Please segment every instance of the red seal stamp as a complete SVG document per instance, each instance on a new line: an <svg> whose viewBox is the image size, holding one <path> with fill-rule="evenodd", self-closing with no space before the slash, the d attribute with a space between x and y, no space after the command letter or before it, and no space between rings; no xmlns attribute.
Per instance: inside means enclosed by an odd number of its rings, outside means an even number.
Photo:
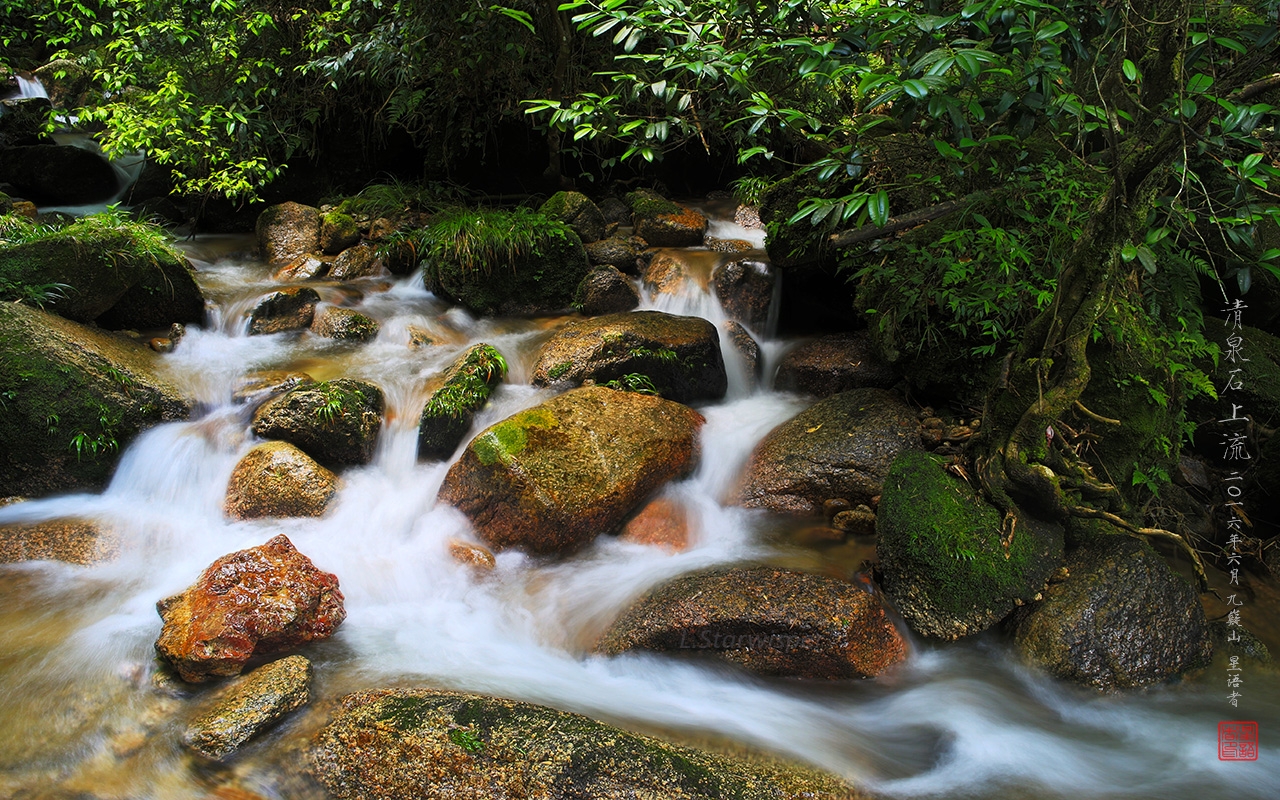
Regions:
<svg viewBox="0 0 1280 800"><path fill-rule="evenodd" d="M1219 761L1256 761L1258 757L1258 749L1259 731L1257 722L1249 721L1225 721L1218 724L1218 745Z"/></svg>

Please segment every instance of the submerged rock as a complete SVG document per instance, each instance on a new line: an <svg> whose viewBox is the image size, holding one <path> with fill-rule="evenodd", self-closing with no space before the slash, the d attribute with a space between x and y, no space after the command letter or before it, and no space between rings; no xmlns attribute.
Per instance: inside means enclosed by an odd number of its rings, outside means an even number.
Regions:
<svg viewBox="0 0 1280 800"><path fill-rule="evenodd" d="M333 796L347 800L401 800L457 800L463 798L537 798L564 800L620 798L686 798L690 800L852 800L866 796L834 776L763 757L734 758L674 745L626 731L578 715L530 704L469 694L420 689L384 689L357 693L344 698L332 721L315 737L309 756L312 771Z"/></svg>
<svg viewBox="0 0 1280 800"><path fill-rule="evenodd" d="M573 390L501 421L475 437L449 471L440 492L440 501L456 506L470 519L479 536L496 550L517 547L539 554L561 554L583 547L600 534L615 530L635 507L667 481L691 470L697 458L697 435L703 417L687 407L655 397L597 387Z"/></svg>
<svg viewBox="0 0 1280 800"><path fill-rule="evenodd" d="M601 384L631 375L645 375L662 397L684 403L722 398L728 385L715 325L701 318L677 316L655 311L637 311L572 321L561 328L541 348L532 381L536 386L576 386L589 379Z"/></svg>
<svg viewBox="0 0 1280 800"><path fill-rule="evenodd" d="M446 370L442 384L428 399L420 417L418 448L418 460L443 460L451 456L470 429L476 413L485 407L492 392L504 379L507 369L506 361L497 350L486 344L477 344L466 351Z"/></svg>
<svg viewBox="0 0 1280 800"><path fill-rule="evenodd" d="M878 557L883 574L882 586L911 627L922 634L943 639L955 639L984 630L1004 619L1018 605L1035 600L1061 564L1064 544L1062 527L1022 514L1007 545L1001 539L1002 516L968 483L944 470L945 460L919 452L904 452L894 463L886 479L876 517Z"/></svg>
<svg viewBox="0 0 1280 800"><path fill-rule="evenodd" d="M830 335L806 342L789 351L783 358L778 370L775 385L778 390L800 392L822 398L853 389L869 387L888 388L898 382L898 376L891 366L883 362L875 353L868 335L863 332Z"/></svg>
<svg viewBox="0 0 1280 800"><path fill-rule="evenodd" d="M4 413L0 414L0 493L37 497L56 492L100 489L105 485L121 453L146 426L188 417L192 403L160 375L160 356L143 345L16 303L0 303L0 397L4 397Z"/></svg>
<svg viewBox="0 0 1280 800"><path fill-rule="evenodd" d="M264 404L253 418L253 432L262 439L277 439L294 444L321 464L332 465L365 464L371 460L381 426L384 398L380 388L371 383L349 379L339 379L301 386Z"/></svg>
<svg viewBox="0 0 1280 800"><path fill-rule="evenodd" d="M320 300L319 294L313 289L305 287L280 290L266 295L250 313L249 335L261 335L308 329L313 322L316 307Z"/></svg>
<svg viewBox="0 0 1280 800"><path fill-rule="evenodd" d="M585 244L595 242L604 238L605 220L599 208L584 194L571 191L561 191L553 195L540 207L539 212L546 216L560 221L570 226Z"/></svg>
<svg viewBox="0 0 1280 800"><path fill-rule="evenodd" d="M318 570L308 558L297 551L287 537L280 534L265 544L223 556L208 567L191 587L182 593L160 601L156 606L165 624L155 646L158 654L188 682L202 682L213 676L238 675L251 657L283 651L331 636L346 616L337 576Z"/></svg>
<svg viewBox="0 0 1280 800"><path fill-rule="evenodd" d="M375 339L380 331L379 323L367 316L351 309L340 307L330 306L316 313L310 327L313 333L328 338L340 340L363 342Z"/></svg>
<svg viewBox="0 0 1280 800"><path fill-rule="evenodd" d="M1043 600L1015 616L1015 642L1026 659L1057 677L1103 690L1140 687L1175 679L1190 670L1208 665L1213 642L1198 595L1189 583L1172 572L1164 560L1147 544L1119 532L1096 534L1066 558L1069 577L1048 587Z"/></svg>
<svg viewBox="0 0 1280 800"><path fill-rule="evenodd" d="M492 571L496 566L496 560L492 552L480 545L456 539L451 539L448 546L450 557L456 562L482 572Z"/></svg>
<svg viewBox="0 0 1280 800"><path fill-rule="evenodd" d="M293 202L287 202L282 204L271 206L262 211L256 222L256 233L263 258L269 262L288 262L319 250L321 221L319 209Z"/></svg>
<svg viewBox="0 0 1280 800"><path fill-rule="evenodd" d="M113 559L119 551L119 536L94 521L72 518L65 518L36 523L24 523L0 525L0 563L12 563L37 560L56 560L74 564L85 565Z"/></svg>
<svg viewBox="0 0 1280 800"><path fill-rule="evenodd" d="M224 505L225 512L235 519L252 519L268 517L321 517L339 488L337 476L317 463L301 450L289 443L274 441L258 445L242 458L232 472Z"/></svg>
<svg viewBox="0 0 1280 800"><path fill-rule="evenodd" d="M245 743L309 701L309 691L312 678L311 662L303 656L294 655L266 664L234 682L219 693L212 706L190 722L183 735L184 744L208 758L219 759L233 752Z"/></svg>
<svg viewBox="0 0 1280 800"><path fill-rule="evenodd" d="M630 280L614 267L598 267L588 274L579 285L575 293L574 303L585 316L596 316L629 311L636 308L640 301L639 293Z"/></svg>
<svg viewBox="0 0 1280 800"><path fill-rule="evenodd" d="M818 403L772 431L755 447L738 487L739 502L746 507L817 516L828 499L841 498L855 504L869 503L878 495L891 464L900 452L920 448L916 413L893 393L878 389L859 389L836 395Z"/></svg>
<svg viewBox="0 0 1280 800"><path fill-rule="evenodd" d="M727 263L716 269L712 276L712 286L726 313L730 318L743 324L752 330L762 333L766 331L773 296L778 277L772 266L762 260L738 259Z"/></svg>
<svg viewBox="0 0 1280 800"><path fill-rule="evenodd" d="M630 607L606 632L595 649L610 656L637 649L665 652L702 653L735 663L759 674L817 679L841 679L875 677L906 658L907 647L877 596L848 583L821 576L775 568L736 568L686 575L658 587Z"/></svg>
<svg viewBox="0 0 1280 800"><path fill-rule="evenodd" d="M635 233L654 247L696 247L702 244L709 222L704 215L668 200L649 190L638 190L627 195L627 201L631 208Z"/></svg>

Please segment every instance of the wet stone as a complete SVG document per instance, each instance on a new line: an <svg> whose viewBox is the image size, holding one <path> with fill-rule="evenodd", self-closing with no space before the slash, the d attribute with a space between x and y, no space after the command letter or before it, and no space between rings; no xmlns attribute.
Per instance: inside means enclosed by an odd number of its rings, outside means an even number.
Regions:
<svg viewBox="0 0 1280 800"><path fill-rule="evenodd" d="M256 447L243 457L233 470L224 507L228 516L239 519L298 517L317 517L322 515L337 492L339 480L335 474L321 466L295 446L286 442L266 442Z"/></svg>
<svg viewBox="0 0 1280 800"><path fill-rule="evenodd" d="M212 706L190 722L183 736L183 743L207 758L218 759L225 757L284 717L307 703L312 676L312 666L307 658L294 655L262 666L220 691Z"/></svg>
<svg viewBox="0 0 1280 800"><path fill-rule="evenodd" d="M380 327L378 322L363 314L348 308L330 306L316 313L311 326L312 332L320 336L337 340L363 342L372 340L377 337Z"/></svg>
<svg viewBox="0 0 1280 800"><path fill-rule="evenodd" d="M314 379L307 373L298 371L273 370L251 373L241 379L234 389L233 400L238 403L260 403L271 397L283 394L298 387L315 383Z"/></svg>
<svg viewBox="0 0 1280 800"><path fill-rule="evenodd" d="M118 554L120 541L115 534L93 521L71 518L64 518L37 523L0 525L0 564L39 560L56 560L74 564L86 565L112 559Z"/></svg>
<svg viewBox="0 0 1280 800"><path fill-rule="evenodd" d="M492 552L481 545L457 539L451 539L449 543L449 555L455 562L482 572L492 571L496 566L496 561Z"/></svg>
<svg viewBox="0 0 1280 800"><path fill-rule="evenodd" d="M250 314L249 335L261 335L306 329L311 325L320 296L315 290L308 288L294 288L274 292L264 297Z"/></svg>
<svg viewBox="0 0 1280 800"><path fill-rule="evenodd" d="M657 498L646 505L625 525L620 536L621 541L658 547L673 552L682 552L690 546L690 536L687 512L679 502L666 498Z"/></svg>

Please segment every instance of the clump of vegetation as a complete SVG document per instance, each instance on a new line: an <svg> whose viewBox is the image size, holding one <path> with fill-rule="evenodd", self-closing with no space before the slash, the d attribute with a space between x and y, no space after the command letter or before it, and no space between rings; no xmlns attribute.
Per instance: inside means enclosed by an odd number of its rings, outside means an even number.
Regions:
<svg viewBox="0 0 1280 800"><path fill-rule="evenodd" d="M506 375L508 366L503 356L491 345L481 344L472 348L451 369L445 384L430 397L425 406L420 419L418 457L425 460L447 458L461 442L470 428L475 415L487 403L493 389Z"/></svg>
<svg viewBox="0 0 1280 800"><path fill-rule="evenodd" d="M759 208L763 204L765 192L776 182L768 178L747 175L735 180L730 184L734 198L738 203Z"/></svg>
<svg viewBox="0 0 1280 800"><path fill-rule="evenodd" d="M494 209L475 209L455 206L442 211L421 234L425 246L422 255L434 261L455 264L465 271L490 274L495 266L503 265L513 269L520 261L549 252L557 240L563 241L575 236L565 224L539 213L523 208L510 210Z"/></svg>
<svg viewBox="0 0 1280 800"><path fill-rule="evenodd" d="M634 217L641 218L652 218L663 215L679 215L685 212L684 207L663 197L657 193L646 189L640 189L626 194L625 200L632 211Z"/></svg>
<svg viewBox="0 0 1280 800"><path fill-rule="evenodd" d="M409 212L430 213L440 210L463 199L464 193L457 187L450 184L438 182L410 183L394 179L389 183L371 184L352 197L344 199L337 207L337 211L357 217L372 219L383 217L392 218Z"/></svg>
<svg viewBox="0 0 1280 800"><path fill-rule="evenodd" d="M352 411L363 408L366 403L366 397L362 390L341 385L335 382L320 382L309 388L320 395L320 404L314 409L315 419L326 426L331 426L341 417Z"/></svg>
<svg viewBox="0 0 1280 800"><path fill-rule="evenodd" d="M623 391L656 396L661 394L651 379L646 375L638 373L629 373L604 383L604 387L619 391Z"/></svg>

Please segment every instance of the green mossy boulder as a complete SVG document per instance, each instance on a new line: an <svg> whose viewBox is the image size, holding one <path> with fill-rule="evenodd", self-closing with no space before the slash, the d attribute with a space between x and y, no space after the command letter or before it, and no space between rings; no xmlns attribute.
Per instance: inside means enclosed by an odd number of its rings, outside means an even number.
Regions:
<svg viewBox="0 0 1280 800"><path fill-rule="evenodd" d="M635 233L652 247L695 247L702 246L709 221L703 214L668 200L649 190L642 189L627 194L626 200L631 209Z"/></svg>
<svg viewBox="0 0 1280 800"><path fill-rule="evenodd" d="M852 505L873 504L898 453L920 448L919 426L914 410L893 393L883 389L865 388L844 392L822 400L771 431L754 449L738 485L737 500L744 506L791 514L820 516L827 500L843 500Z"/></svg>
<svg viewBox="0 0 1280 800"><path fill-rule="evenodd" d="M360 239L360 230L354 218L348 214L337 211L330 211L320 216L319 245L322 252L327 255L335 255L356 244Z"/></svg>
<svg viewBox="0 0 1280 800"><path fill-rule="evenodd" d="M254 415L253 428L255 434L264 439L275 439L291 443L325 466L366 464L372 459L384 409L383 391L374 384L350 379L338 379L301 386L264 404Z"/></svg>
<svg viewBox="0 0 1280 800"><path fill-rule="evenodd" d="M605 632L595 650L610 656L637 649L670 653L710 655L737 664L757 674L824 680L876 677L907 657L907 645L876 596L848 582L791 570L764 567L723 569L683 576L659 586L637 601Z"/></svg>
<svg viewBox="0 0 1280 800"><path fill-rule="evenodd" d="M1098 522L1092 524L1089 539L1066 558L1067 579L1049 585L1043 600L1016 614L1014 629L1018 649L1032 663L1063 679L1104 690L1139 687L1171 680L1191 670L1207 666L1212 652L1212 639L1198 595L1191 585L1173 572L1151 546Z"/></svg>
<svg viewBox="0 0 1280 800"><path fill-rule="evenodd" d="M357 692L344 698L330 723L316 735L308 755L312 772L334 797L344 800L457 800L461 798L544 798L548 800L580 800L685 798L689 800L850 800L867 796L834 776L763 757L724 756L667 743L552 708L496 698L427 689L387 689Z"/></svg>
<svg viewBox="0 0 1280 800"><path fill-rule="evenodd" d="M585 245L603 239L605 230L605 220L598 207L583 193L562 191L556 193L539 208L539 213L567 224L574 230Z"/></svg>
<svg viewBox="0 0 1280 800"><path fill-rule="evenodd" d="M485 315L522 315L560 312L570 308L576 288L590 269L581 240L567 224L523 208L512 211L456 209L441 213L423 233L423 280L428 290L475 313Z"/></svg>
<svg viewBox="0 0 1280 800"><path fill-rule="evenodd" d="M924 635L951 640L988 629L1009 615L1018 605L1038 598L1049 578L1061 567L1065 537L1061 526L1043 522L1023 513L1007 546L1001 540L1001 516L967 482L945 471L945 460L920 452L908 451L897 457L885 479L877 514L877 554L883 575L882 586L911 627Z"/></svg>
<svg viewBox="0 0 1280 800"><path fill-rule="evenodd" d="M583 547L599 535L618 529L628 515L666 482L692 471L698 455L697 435L704 418L688 407L652 396L594 386L572 390L493 425L473 438L445 478L438 499L459 508L471 521L479 536L494 549L521 548L538 554L564 554Z"/></svg>
<svg viewBox="0 0 1280 800"><path fill-rule="evenodd" d="M541 348L531 381L538 386L568 387L580 385L588 379L602 385L632 375L645 375L660 396L683 403L721 399L727 388L727 378L719 343L719 335L714 325L703 318L678 316L656 311L634 311L571 321L558 330Z"/></svg>
<svg viewBox="0 0 1280 800"><path fill-rule="evenodd" d="M102 489L122 452L143 429L159 422L187 418L192 403L159 374L160 357L144 346L17 303L0 303L0 443L0 496L22 495L36 497L58 492Z"/></svg>
<svg viewBox="0 0 1280 800"><path fill-rule="evenodd" d="M96 217L87 217L54 231L21 237L18 244L0 245L0 283L36 286L54 283L65 285L61 297L48 304L50 310L66 318L80 322L94 321L112 311L101 324L114 320L130 327L166 327L172 322L198 322L204 318L204 301L185 258L167 244L158 230L142 224Z"/></svg>
<svg viewBox="0 0 1280 800"><path fill-rule="evenodd" d="M468 350L445 371L442 385L433 392L425 405L420 418L418 449L418 460L443 460L453 454L470 429L475 415L487 404L490 394L506 375L507 365L501 354L489 344L477 344Z"/></svg>

